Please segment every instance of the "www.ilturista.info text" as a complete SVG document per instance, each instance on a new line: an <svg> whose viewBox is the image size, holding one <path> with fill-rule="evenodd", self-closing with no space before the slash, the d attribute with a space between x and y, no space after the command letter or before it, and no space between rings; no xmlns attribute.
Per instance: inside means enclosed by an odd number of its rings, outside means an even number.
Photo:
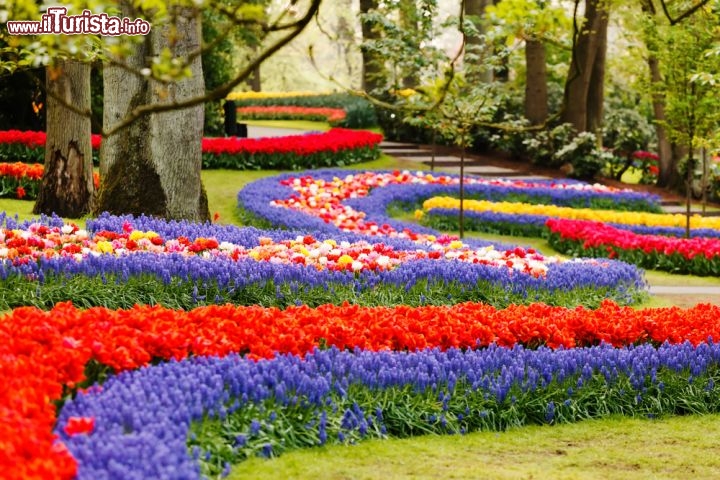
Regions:
<svg viewBox="0 0 720 480"><path fill-rule="evenodd" d="M109 16L105 13L94 14L87 10L78 15L67 15L66 7L48 7L46 13L42 15L40 21L7 21L7 27L9 35L63 34L67 35L90 34L107 36L130 35L145 35L150 32L151 24L143 19L132 19Z"/></svg>

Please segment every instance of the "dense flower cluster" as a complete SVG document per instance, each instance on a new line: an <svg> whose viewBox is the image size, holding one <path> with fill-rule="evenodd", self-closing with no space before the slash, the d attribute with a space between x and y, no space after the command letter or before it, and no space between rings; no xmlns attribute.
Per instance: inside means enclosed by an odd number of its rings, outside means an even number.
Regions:
<svg viewBox="0 0 720 480"><path fill-rule="evenodd" d="M331 197L330 207L337 213L337 221L344 222L349 212L360 219L360 226L367 226L366 231L372 234L373 230L402 233L409 229L419 234L436 234L434 230L390 218L386 212L392 204L414 205L429 197L457 191L459 180L457 176L437 176L421 172L368 172L337 170L320 170L297 175L284 174L259 180L246 185L238 195L240 207L257 217L269 220L275 225L333 233L337 233L338 229L334 223L325 223L328 213L326 206L328 192ZM528 182L512 180L472 178L467 180L466 193L471 196L500 200L521 198L526 200L549 201L555 204L578 206L616 205L649 210L660 209L657 197L631 191L615 190L574 182L560 182L550 181ZM278 200L292 203L298 208L291 210L274 208ZM323 198L313 198L322 184ZM297 215L300 210L307 211L306 215ZM352 210L348 212L340 211L347 207Z"/></svg>
<svg viewBox="0 0 720 480"><path fill-rule="evenodd" d="M684 401L710 405L717 392L715 371L720 363L720 346L705 344L698 348L685 344L614 349L606 346L558 351L546 349L498 348L470 351L369 352L317 351L301 360L291 355L254 363L235 356L175 362L118 376L96 390L80 395L66 406L58 422L63 441L80 462L78 479L102 478L105 474L120 478L201 478L201 473L228 474L231 463L254 455L275 456L290 448L337 443L352 443L366 438L409 435L420 432L459 433L533 423L559 423L621 412L652 416L684 411ZM191 426L206 416L227 426L201 448ZM60 429L76 419L95 418L96 430L88 435L66 435ZM201 470L201 461L217 464L208 473ZM194 446L188 450L187 437Z"/></svg>
<svg viewBox="0 0 720 480"><path fill-rule="evenodd" d="M371 102L356 95L345 93L308 94L299 91L297 95L268 93L252 94L236 94L228 97L234 100L239 107L282 107L323 108L342 109L345 114L341 120L330 122L334 126L356 129L368 128L377 125L375 110Z"/></svg>
<svg viewBox="0 0 720 480"><path fill-rule="evenodd" d="M378 145L382 139L382 135L366 131L349 130L336 128L329 131L284 137L282 143L273 138L204 138L202 143L203 161L203 168L266 169L289 169L294 170L332 166L340 164L350 164L373 159L379 154ZM46 137L45 132L0 131L0 159L14 161L43 163L44 159L44 148ZM94 160L102 138L98 135L93 135L92 144Z"/></svg>
<svg viewBox="0 0 720 480"><path fill-rule="evenodd" d="M426 235L414 232L407 227L399 231L388 223L379 224L375 221L366 219L366 213L348 205L347 200L364 198L373 190L393 185L459 185L459 178L443 175L438 176L422 172L395 171L383 173L375 172L349 173L326 180L327 176L307 175L296 177L286 177L279 180L280 184L291 188L294 193L288 199L270 199L270 206L283 207L302 212L320 219L325 223L334 225L342 231L353 231L367 235L399 237L422 243L433 242ZM469 189L474 185L499 186L520 192L531 191L535 189L555 189L563 191L576 191L607 192L608 187L591 185L580 183L540 183L499 179L470 178L466 180Z"/></svg>
<svg viewBox="0 0 720 480"><path fill-rule="evenodd" d="M720 275L720 239L696 237L688 239L654 235L641 235L598 222L558 219L549 219L546 223L551 235L550 242L556 249L568 253L598 257L618 258L644 267L683 273L691 273L699 275Z"/></svg>
<svg viewBox="0 0 720 480"><path fill-rule="evenodd" d="M382 139L382 135L370 132L334 128L326 132L287 136L280 141L274 138L204 138L202 144L204 168L261 169L287 169L296 170L332 166L340 164L351 164L376 158L379 153L378 145Z"/></svg>
<svg viewBox="0 0 720 480"><path fill-rule="evenodd" d="M686 216L681 214L668 214L641 212L621 212L610 210L604 210L573 208L552 205L532 204L516 202L497 202L470 199L464 201L464 210L479 212L491 212L509 214L534 215L575 220L582 220L629 225L639 225L653 227L684 227L686 223ZM430 212L434 209L459 209L459 199L451 197L433 197L423 202L423 210ZM690 228L720 229L720 217L703 217L696 214L690 218Z"/></svg>
<svg viewBox="0 0 720 480"><path fill-rule="evenodd" d="M240 118L251 119L279 119L300 120L323 121L333 124L343 121L346 116L345 110L337 108L307 107L285 106L246 106L237 109L237 113Z"/></svg>
<svg viewBox="0 0 720 480"><path fill-rule="evenodd" d="M163 303L186 308L201 304L227 302L242 304L287 305L299 302L314 304L348 301L375 304L381 302L422 304L429 303L449 304L472 299L483 299L498 306L542 300L563 305L598 305L604 296L625 304L637 301L646 287L641 272L633 266L611 260L558 262L521 248L462 247L460 243L443 236L424 248L405 239L367 237L343 232L308 234L308 230L270 231L222 225L170 222L144 217L136 218L104 215L88 222L88 231L79 230L57 218L19 224L7 218L0 267L0 309L24 305L50 306L55 302L71 298L86 305L129 306L136 302ZM134 290L134 301L122 292L126 285L140 282L143 288ZM114 288L103 287L108 281L117 284ZM70 281L73 289L63 287Z"/></svg>
<svg viewBox="0 0 720 480"><path fill-rule="evenodd" d="M37 197L44 170L44 166L38 163L30 164L19 162L13 163L0 163L0 197L5 198L7 197L12 198L33 200ZM99 187L99 175L95 172L94 177L95 188Z"/></svg>
<svg viewBox="0 0 720 480"><path fill-rule="evenodd" d="M0 161L18 161L26 163L44 163L44 148L46 141L46 132L9 130L7 131L0 131ZM100 148L101 139L101 135L91 135L91 145L94 150L93 159L97 161L96 151Z"/></svg>
<svg viewBox="0 0 720 480"><path fill-rule="evenodd" d="M354 242L328 240L320 241L310 235L277 241L269 237L258 237L258 245L248 248L225 241L221 242L214 238L197 237L192 240L184 236L170 239L161 237L157 232L134 230L130 222L126 222L121 233L110 231L98 231L92 236L75 225L49 226L39 223L29 224L26 229L0 229L0 259L7 259L14 265L20 265L40 259L71 258L77 261L82 261L91 255L96 257L104 254L120 256L134 253L173 254L184 257L197 256L210 259L220 257L235 261L250 259L285 265L293 264L313 267L318 270L359 271L384 271L391 270L406 262L422 260L451 260L513 269L536 276L544 276L547 271L547 264L556 262L556 258L545 258L531 249L517 248L511 251L497 251L492 247L471 251L462 248L461 242L444 237L439 238L430 251L420 250L396 250L391 246L380 243L371 244L366 241Z"/></svg>
<svg viewBox="0 0 720 480"><path fill-rule="evenodd" d="M473 348L494 344L509 346L517 344L571 347L605 342L618 346L650 341L676 343L687 341L697 346L708 338L720 336L720 306L700 305L686 311L676 308L636 310L605 302L599 310L569 309L536 304L499 310L486 305L469 303L448 307L388 307L326 306L315 309L300 307L283 310L254 307L217 306L200 308L187 312L155 307L139 307L115 311L102 308L79 310L68 304L60 304L48 312L32 308L17 308L0 321L0 379L5 387L0 393L1 465L8 478L71 478L74 468L68 453L50 432L55 419L52 402L63 397L63 385L72 387L85 381L84 368L92 359L117 371L131 370L150 363L154 359L182 359L189 355L208 356L245 352L252 358L270 358L279 353L303 355L322 345L343 349L394 350ZM59 426L63 437L92 435L117 428L102 421L85 419L88 415L63 411L63 420ZM194 381L189 388L199 394L208 384ZM115 411L121 430L126 409ZM188 402L185 406L202 415L203 407ZM125 425L133 432L140 427L131 421ZM134 442L136 437L127 435L126 440Z"/></svg>

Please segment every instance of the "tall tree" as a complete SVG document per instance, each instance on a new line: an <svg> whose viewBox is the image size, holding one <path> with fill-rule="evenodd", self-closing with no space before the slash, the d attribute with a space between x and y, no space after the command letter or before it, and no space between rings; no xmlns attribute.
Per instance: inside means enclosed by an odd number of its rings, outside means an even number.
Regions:
<svg viewBox="0 0 720 480"><path fill-rule="evenodd" d="M192 3L149 0L128 0L119 3L94 4L94 10L98 5L128 19L144 18L152 24L151 32L138 42L123 36L95 38L92 45L103 50L108 62L104 79L106 88L101 169L101 187L95 210L119 213L146 214L178 219L208 220L207 202L200 179L201 139L203 120L202 106L206 101L224 98L236 87L247 80L255 68L302 32L318 10L321 0L310 0L303 14L290 19L285 16L295 5L294 1L275 18L268 20L262 3L240 2L230 4L198 1ZM273 34L274 41L268 42L227 82L206 93L203 88L200 60L202 53L212 46L200 42L200 11L209 7L216 9L225 17L224 36L241 25L244 31L258 32L264 39ZM88 49L88 38L80 35L68 35L36 42L31 38L18 38L8 52L14 60L0 59L0 68L13 71L34 63L44 64L52 56L68 57ZM40 13L34 0L17 0L13 18L40 19ZM63 103L75 112L90 115L89 110L75 106L63 99Z"/></svg>
<svg viewBox="0 0 720 480"><path fill-rule="evenodd" d="M575 130L579 132L597 130L602 124L604 89L605 59L607 44L607 32L609 17L609 6L607 0L586 0L584 19L578 23L578 13L580 0L575 0L573 46L571 62L566 82L561 115L561 121L572 124Z"/></svg>
<svg viewBox="0 0 720 480"><path fill-rule="evenodd" d="M464 12L466 17L473 25L475 32L468 32L466 40L466 51L465 62L479 64L483 61L477 57L484 57L483 52L491 48L488 44L485 35L486 31L484 23L484 16L487 8L495 3L493 0L464 0ZM494 77L492 68L483 68L479 69L473 69L472 77L468 77L468 81L480 81L486 83L494 81Z"/></svg>
<svg viewBox="0 0 720 480"><path fill-rule="evenodd" d="M569 24L564 9L550 4L543 0L504 0L496 5L487 7L486 11L494 26L493 36L506 43L517 41L524 42L525 72L525 84L524 114L533 126L545 123L549 113L548 81L546 44L564 44L562 39Z"/></svg>
<svg viewBox="0 0 720 480"><path fill-rule="evenodd" d="M97 200L96 212L147 214L164 218L203 221L209 220L207 200L200 177L203 118L204 113L202 103L194 106L165 112L156 112L141 118L128 127L105 138L101 149L101 177L103 181ZM129 75L124 67L108 65L104 73L105 106L104 121L106 128L111 128L140 105L164 102L179 102L205 94L200 56L196 56L189 64L191 76L166 85L155 80ZM173 21L153 29L146 39L125 62L136 69L143 69L146 58L159 58L165 51L181 58L200 49L200 18L193 9L182 8L172 12ZM128 2L122 2L123 15L133 17L136 13ZM169 41L172 29L174 41Z"/></svg>
<svg viewBox="0 0 720 480"><path fill-rule="evenodd" d="M384 88L386 81L386 76L383 65L383 59L379 52L372 45L372 41L379 39L379 33L375 27L375 24L367 18L367 15L378 8L378 0L360 0L360 7L361 27L363 42L361 48L363 69L362 74L362 89L367 92L376 92Z"/></svg>
<svg viewBox="0 0 720 480"><path fill-rule="evenodd" d="M709 145L710 140L720 128L720 101L717 96L716 76L720 75L720 56L714 54L717 43L717 16L709 9L704 9L679 24L661 29L663 41L657 54L663 71L662 93L665 101L665 126L671 139L687 148L687 160L684 166L686 175L685 179L687 220L686 229L689 237L689 225L691 192L694 186L696 150Z"/></svg>
<svg viewBox="0 0 720 480"><path fill-rule="evenodd" d="M57 214L65 217L78 218L90 211L94 192L92 162L91 135L91 122L89 117L82 113L90 110L90 78L91 68L89 64L68 60L59 62L47 68L46 77L47 105L47 135L45 155L45 167L41 186L32 213Z"/></svg>

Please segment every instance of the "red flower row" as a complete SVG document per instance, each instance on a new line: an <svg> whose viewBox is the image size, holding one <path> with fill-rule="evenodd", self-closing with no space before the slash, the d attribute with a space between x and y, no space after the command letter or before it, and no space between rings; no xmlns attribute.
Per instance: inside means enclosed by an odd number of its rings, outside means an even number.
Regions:
<svg viewBox="0 0 720 480"><path fill-rule="evenodd" d="M331 124L343 121L346 117L346 113L343 109L337 108L307 107L291 106L249 106L237 108L238 115L245 118L260 119L293 119L324 120Z"/></svg>
<svg viewBox="0 0 720 480"><path fill-rule="evenodd" d="M375 146L382 141L382 135L367 131L334 128L326 132L321 133L287 136L280 141L276 138L254 138L240 139L232 137L228 138L204 138L202 144L202 152L218 155L223 154L274 154L283 153L305 155L322 152L348 150Z"/></svg>
<svg viewBox="0 0 720 480"><path fill-rule="evenodd" d="M16 162L14 163L0 163L0 177L10 177L19 180L24 178L30 180L38 181L42 179L44 169L43 165L38 163L32 164L27 164L20 162Z"/></svg>
<svg viewBox="0 0 720 480"><path fill-rule="evenodd" d="M100 307L82 311L67 303L58 305L48 312L29 307L16 309L0 320L0 449L0 470L6 478L73 478L76 468L74 460L51 433L56 419L54 402L62 398L65 386L72 388L84 380L84 368L92 359L119 371L139 368L154 359L181 359L190 355L225 355L232 352L247 352L250 358L268 358L279 352L302 355L320 345L377 350L412 350L430 347L456 347L473 348L494 343L507 346L516 344L572 347L606 342L618 346L650 341L678 343L687 340L697 345L711 337L720 339L720 306L698 305L690 309L669 308L636 310L606 301L598 310L572 309L536 304L499 310L484 304L468 303L451 306L397 307L322 306L317 308L295 307L283 311L275 308L224 306L201 307L188 312L148 306L116 311ZM76 426L81 431L92 426L84 424Z"/></svg>
<svg viewBox="0 0 720 480"><path fill-rule="evenodd" d="M46 132L29 131L9 130L7 131L0 131L0 144L15 144L19 143L32 148L44 147L46 143ZM91 138L92 149L99 149L101 142L101 135L93 134Z"/></svg>
<svg viewBox="0 0 720 480"><path fill-rule="evenodd" d="M562 240L569 240L582 242L583 249L602 248L615 248L625 250L639 250L647 254L655 253L665 255L678 254L690 261L697 256L703 256L709 260L720 260L720 239L697 237L688 239L658 235L644 235L616 228L600 222L584 221L561 219L550 219L545 223L551 233L559 235ZM614 256L611 252L610 257Z"/></svg>
<svg viewBox="0 0 720 480"><path fill-rule="evenodd" d="M202 142L202 153L220 154L259 153L269 154L274 153L287 153L308 154L330 150L335 151L376 146L382 139L382 135L370 132L342 129L337 128L322 133L288 136L279 141L275 138L240 139L236 138L204 138ZM10 130L11 131L0 131L0 144L22 144L28 147L35 148L44 147L47 135L43 132L38 132ZM92 135L92 149L100 148L101 139L100 135Z"/></svg>
<svg viewBox="0 0 720 480"><path fill-rule="evenodd" d="M0 197L13 197L18 199L22 199L26 197L31 200L36 198L44 172L44 166L38 163L30 164L19 162L13 163L0 163ZM99 188L99 174L93 173L95 188Z"/></svg>

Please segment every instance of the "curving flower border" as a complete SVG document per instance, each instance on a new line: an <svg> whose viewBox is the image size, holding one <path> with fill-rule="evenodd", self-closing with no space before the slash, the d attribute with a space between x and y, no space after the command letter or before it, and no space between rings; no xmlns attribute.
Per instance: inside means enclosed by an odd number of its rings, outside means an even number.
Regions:
<svg viewBox="0 0 720 480"><path fill-rule="evenodd" d="M486 305L469 303L448 307L389 307L325 306L315 309L300 307L283 310L254 307L217 306L200 308L186 312L156 307L138 306L128 310L110 310L102 307L80 310L68 304L58 304L50 312L28 307L15 309L0 321L0 379L5 387L0 394L0 464L8 478L73 478L75 466L69 453L51 432L56 417L53 402L64 397L66 387L73 388L86 380L86 367L93 361L119 372L145 366L155 359L178 360L189 356L223 356L244 351L250 359L271 358L279 354L304 355L321 346L333 346L341 349L396 350L476 348L489 345L546 344L552 347L576 347L604 342L617 346L648 342L664 342L703 345L707 338L720 336L720 306L701 305L685 310L671 308L636 310L606 302L598 310L572 309L536 304L499 310ZM58 428L67 432L63 437L93 433L94 422L77 419L68 410ZM122 433L122 412L115 412ZM98 425L100 429L119 427Z"/></svg>

